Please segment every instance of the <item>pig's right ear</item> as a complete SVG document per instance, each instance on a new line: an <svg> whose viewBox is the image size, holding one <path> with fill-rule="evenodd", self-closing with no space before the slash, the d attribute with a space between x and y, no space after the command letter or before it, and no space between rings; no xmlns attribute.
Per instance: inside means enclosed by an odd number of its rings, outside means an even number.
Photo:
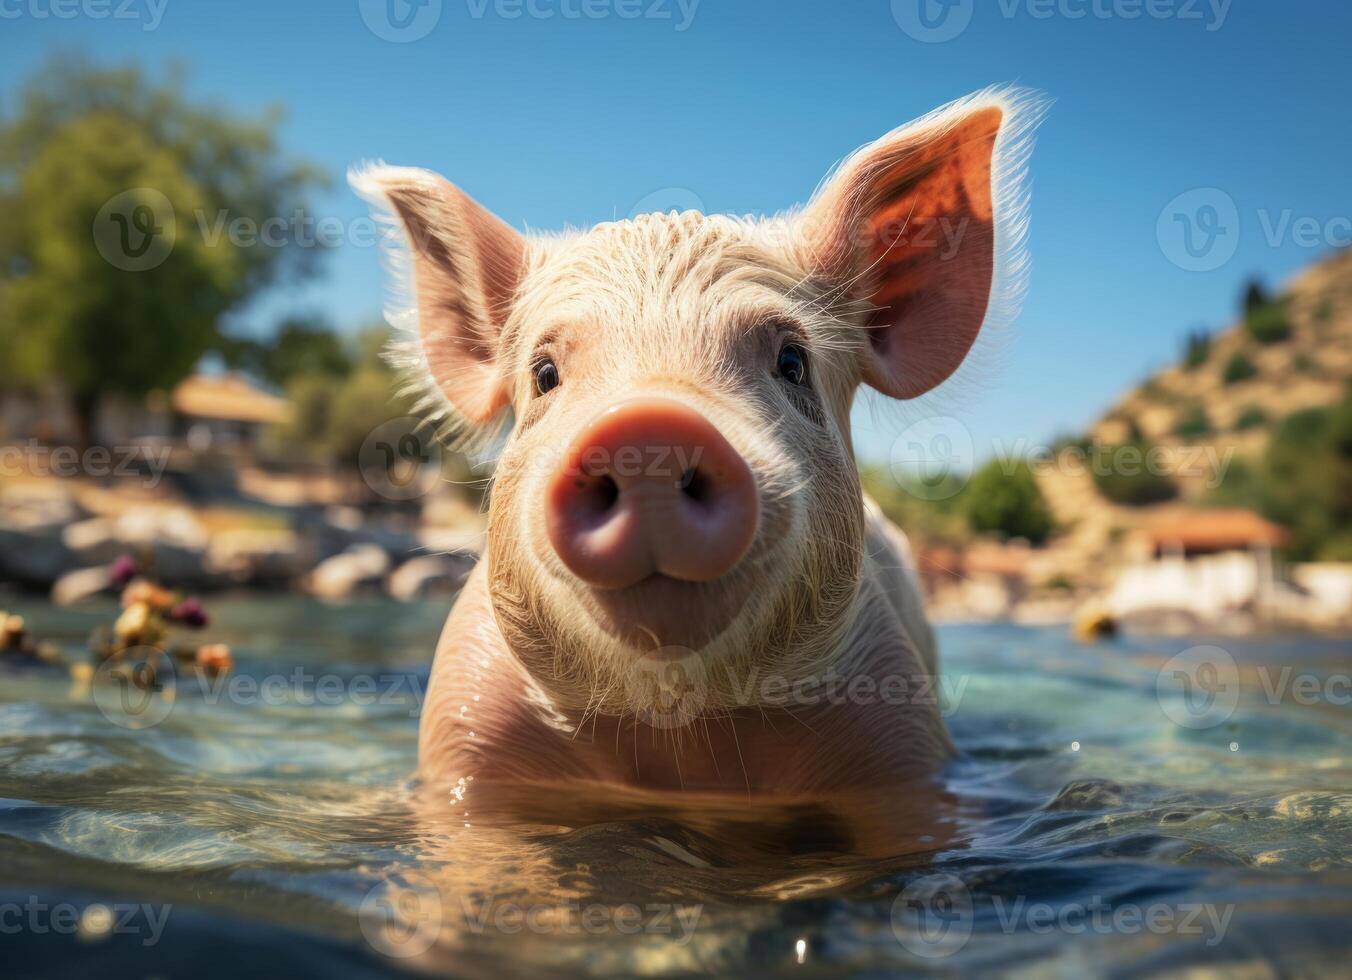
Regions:
<svg viewBox="0 0 1352 980"><path fill-rule="evenodd" d="M386 210L402 226L412 280L408 285L415 308L421 363L462 423L475 427L489 422L509 404L509 389L499 358L501 329L510 310L525 267L527 248L524 237L440 176L426 170L378 165L349 175L353 188L373 205Z"/></svg>
<svg viewBox="0 0 1352 980"><path fill-rule="evenodd" d="M1025 228L1026 188L1023 180L1031 130L1046 106L1034 93L1013 89L992 89L947 106L864 147L842 163L802 214L800 239L806 247L809 266L835 286L833 294L861 311L867 334L860 367L863 380L893 398L914 398L939 385L958 369L984 326L994 319L1009 319L1017 310L1024 265L1021 248Z"/></svg>

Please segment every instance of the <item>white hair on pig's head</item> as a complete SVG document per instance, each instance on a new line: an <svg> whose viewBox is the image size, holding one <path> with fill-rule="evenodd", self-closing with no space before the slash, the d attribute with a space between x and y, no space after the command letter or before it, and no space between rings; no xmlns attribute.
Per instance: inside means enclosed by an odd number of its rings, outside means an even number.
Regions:
<svg viewBox="0 0 1352 980"><path fill-rule="evenodd" d="M397 239L396 284L404 293L388 314L401 335L391 352L428 415L440 418L459 445L486 445L506 432L491 494L488 562L498 626L541 685L563 703L608 712L631 711L634 653L660 646L689 646L704 664L705 704L712 710L731 708L751 672L794 679L823 671L850 622L863 568L864 518L849 429L851 405L861 382L894 399L915 399L955 374L982 332L1013 317L1023 289L1027 155L1043 103L1025 90L991 89L946 107L859 149L840 164L803 209L766 220L686 213L651 214L558 236L522 236L443 179L427 171L377 165L352 173L353 187L391 216ZM755 540L734 568L716 581L694 582L667 600L682 607L667 636L627 623L610 599L574 576L550 546L542 511L546 485L565 445L607 406L639 392L682 403L711 421L751 469L760 503ZM788 343L804 350L811 383L786 386L775 377L776 354ZM532 370L546 357L562 379L557 393L542 398Z"/></svg>

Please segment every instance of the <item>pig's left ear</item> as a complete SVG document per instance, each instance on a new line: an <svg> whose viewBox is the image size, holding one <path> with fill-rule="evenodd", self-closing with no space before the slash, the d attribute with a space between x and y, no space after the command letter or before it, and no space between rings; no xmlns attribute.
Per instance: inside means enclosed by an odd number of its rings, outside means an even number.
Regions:
<svg viewBox="0 0 1352 980"><path fill-rule="evenodd" d="M358 193L395 220L402 229L403 250L394 249L402 265L395 270L413 281L398 284L411 292L412 307L387 311L391 324L415 334L398 358L411 373L434 382L462 440L468 439L501 414L508 404L508 385L499 359L500 335L525 268L527 251L526 238L443 178L427 170L379 165L351 173L348 178Z"/></svg>
<svg viewBox="0 0 1352 980"><path fill-rule="evenodd" d="M894 398L913 398L942 383L962 364L998 299L1009 314L1019 301L1024 209L1023 176L1030 141L1025 138L1042 113L1043 102L1028 93L1004 89L985 92L945 107L864 147L842 163L798 219L809 265L863 311L869 341L862 353L862 380Z"/></svg>

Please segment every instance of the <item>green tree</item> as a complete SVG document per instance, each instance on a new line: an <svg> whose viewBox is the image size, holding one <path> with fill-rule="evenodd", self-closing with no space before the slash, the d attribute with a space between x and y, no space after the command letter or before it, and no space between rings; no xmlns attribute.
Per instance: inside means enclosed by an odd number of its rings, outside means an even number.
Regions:
<svg viewBox="0 0 1352 980"><path fill-rule="evenodd" d="M344 343L343 339L330 325L318 318L292 317L282 321L271 338L267 340L223 338L220 349L229 367L245 370L277 386L284 387L295 378L302 375L320 379L342 379L352 372L354 355Z"/></svg>
<svg viewBox="0 0 1352 980"><path fill-rule="evenodd" d="M1256 376L1258 372L1257 368L1249 357L1242 352L1236 351L1225 365L1222 376L1223 383L1228 385L1242 382Z"/></svg>
<svg viewBox="0 0 1352 980"><path fill-rule="evenodd" d="M1183 365L1186 370L1193 370L1206 362L1209 356L1212 338L1209 332L1205 330L1199 330L1191 333L1185 338Z"/></svg>
<svg viewBox="0 0 1352 980"><path fill-rule="evenodd" d="M1020 461L1011 468L1007 461L993 460L975 473L964 493L963 510L972 529L981 532L993 532L1009 538L1024 538L1034 544L1040 544L1050 535L1053 525L1051 512L1039 488L1034 474L1027 462Z"/></svg>
<svg viewBox="0 0 1352 980"><path fill-rule="evenodd" d="M110 392L135 397L179 381L218 340L221 317L279 278L308 272L316 260L316 249L265 246L225 233L231 222L261 223L297 211L305 191L323 180L310 166L281 159L275 140L277 114L248 120L184 100L180 74L155 83L134 67L103 68L65 58L40 69L22 90L14 112L0 119L0 266L10 273L0 291L0 347L13 354L7 367L12 382L61 381L70 395L86 443L100 399Z"/></svg>
<svg viewBox="0 0 1352 980"><path fill-rule="evenodd" d="M304 370L293 375L285 391L294 408L288 420L272 432L274 446L290 455L308 457L310 461L356 467L361 446L371 432L381 424L411 413L410 399L397 395L397 375L382 359L381 352L388 338L388 328L376 325L346 340L342 353L352 367L341 379L325 372Z"/></svg>
<svg viewBox="0 0 1352 980"><path fill-rule="evenodd" d="M1247 310L1245 322L1247 332L1261 344L1273 344L1289 338L1291 334L1291 328L1285 305L1282 301L1272 301Z"/></svg>
<svg viewBox="0 0 1352 980"><path fill-rule="evenodd" d="M1094 483L1099 492L1111 502L1128 506L1143 506L1172 499L1178 494L1178 487L1169 476L1155 471L1149 465L1151 447L1143 442L1136 442L1125 446L1103 447L1092 468Z"/></svg>

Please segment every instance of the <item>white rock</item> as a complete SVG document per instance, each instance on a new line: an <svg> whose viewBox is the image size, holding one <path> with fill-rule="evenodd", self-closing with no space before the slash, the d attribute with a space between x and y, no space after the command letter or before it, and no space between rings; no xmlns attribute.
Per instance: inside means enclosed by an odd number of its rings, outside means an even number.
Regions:
<svg viewBox="0 0 1352 980"><path fill-rule="evenodd" d="M472 555L428 555L414 558L404 563L390 575L387 588L391 596L402 601L410 601L436 594L453 594L460 588L475 563Z"/></svg>
<svg viewBox="0 0 1352 980"><path fill-rule="evenodd" d="M52 589L51 598L55 604L64 606L81 602L111 590L112 584L109 567L101 566L77 569L64 574L57 580Z"/></svg>
<svg viewBox="0 0 1352 980"><path fill-rule="evenodd" d="M318 597L330 599L340 599L348 597L361 587L379 585L390 568L390 559L383 548L370 544L358 544L318 564L309 576L309 590Z"/></svg>

